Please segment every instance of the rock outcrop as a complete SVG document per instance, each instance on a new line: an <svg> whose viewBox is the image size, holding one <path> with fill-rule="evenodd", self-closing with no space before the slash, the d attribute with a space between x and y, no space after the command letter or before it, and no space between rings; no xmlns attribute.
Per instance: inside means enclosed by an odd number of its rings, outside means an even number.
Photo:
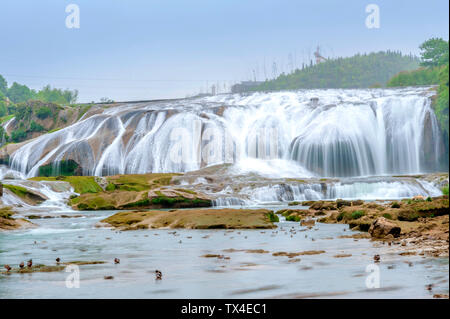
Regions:
<svg viewBox="0 0 450 319"><path fill-rule="evenodd" d="M389 221L385 218L384 217L380 217L371 225L368 231L371 236L377 238L383 238L389 235L392 235L395 239L395 237L399 237L402 229L395 224Z"/></svg>
<svg viewBox="0 0 450 319"><path fill-rule="evenodd" d="M262 209L253 210L249 209L190 209L188 210L150 211L141 212L137 211L129 212L120 212L101 221L102 225L107 225L122 230L132 230L154 228L176 228L199 229L268 229L276 227L273 221L273 211Z"/></svg>

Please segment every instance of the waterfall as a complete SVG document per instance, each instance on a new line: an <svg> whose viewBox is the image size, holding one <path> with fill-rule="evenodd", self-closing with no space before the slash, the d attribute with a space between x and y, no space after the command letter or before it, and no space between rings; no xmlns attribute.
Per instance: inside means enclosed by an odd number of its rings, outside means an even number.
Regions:
<svg viewBox="0 0 450 319"><path fill-rule="evenodd" d="M319 176L324 177L341 177L404 174L414 174L438 170L440 137L439 128L431 104L432 91L428 88L405 88L401 89L302 90L291 92L259 93L248 95L229 94L207 97L120 105L106 110L101 114L94 115L58 131L43 135L25 144L12 154L10 163L13 168L30 177L39 175L40 167L51 167L54 174L59 174L61 162L70 160L78 166L78 173L85 175L105 175L156 172L186 172L221 163L234 163L236 168L246 172L254 171L263 174L303 177Z"/></svg>
<svg viewBox="0 0 450 319"><path fill-rule="evenodd" d="M221 194L214 201L214 206L248 206L262 204L266 204L284 202L318 200L355 199L369 200L410 198L418 195L426 197L440 196L442 193L439 188L429 182L423 180L410 178L402 180L389 180L383 181L376 179L340 181L323 183L284 183L255 187L244 187L239 192L232 195Z"/></svg>

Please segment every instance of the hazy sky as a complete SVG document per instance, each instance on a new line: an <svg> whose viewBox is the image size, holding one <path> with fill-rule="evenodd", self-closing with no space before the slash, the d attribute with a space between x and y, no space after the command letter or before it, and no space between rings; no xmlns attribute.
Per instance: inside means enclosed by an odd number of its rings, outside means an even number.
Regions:
<svg viewBox="0 0 450 319"><path fill-rule="evenodd" d="M266 65L266 76L272 76L272 64L276 60L279 72L288 70L289 54L297 65L308 61L318 44L326 57L349 56L359 52L369 52L389 49L418 54L418 46L426 39L436 36L448 39L449 5L447 0L414 1L410 0L325 0L321 1L285 0L192 0L188 1L162 0L145 1L131 0L1 0L0 5L0 72L10 84L15 81L37 89L47 84L62 88L79 89L79 102L88 102L105 96L117 101L141 99L181 97L199 92L219 81L221 89L223 84L251 78L254 69L259 80L264 78L264 60ZM365 27L366 6L373 3L380 7L380 29L369 29ZM66 29L66 6L72 3L80 7L80 29Z"/></svg>

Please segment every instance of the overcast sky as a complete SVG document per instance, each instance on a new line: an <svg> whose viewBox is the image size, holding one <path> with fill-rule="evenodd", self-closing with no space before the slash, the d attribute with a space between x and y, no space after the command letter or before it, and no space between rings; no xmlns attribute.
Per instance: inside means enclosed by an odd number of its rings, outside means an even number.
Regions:
<svg viewBox="0 0 450 319"><path fill-rule="evenodd" d="M432 36L448 38L448 0L407 1L397 0L325 0L321 1L267 0L192 0L188 1L162 0L145 1L131 0L1 0L0 5L0 72L10 84L15 81L37 89L47 84L62 88L79 89L79 102L97 101L104 96L118 101L144 99L181 97L197 93L218 82L223 89L223 84L253 78L253 69L259 80L272 75L272 65L276 60L278 72L287 71L291 61L297 65L307 62L318 44L326 57L349 56L359 52L369 52L389 49L418 54L418 45ZM368 29L365 24L367 4L376 3L380 9L380 28ZM66 6L72 3L80 7L80 29L66 28Z"/></svg>

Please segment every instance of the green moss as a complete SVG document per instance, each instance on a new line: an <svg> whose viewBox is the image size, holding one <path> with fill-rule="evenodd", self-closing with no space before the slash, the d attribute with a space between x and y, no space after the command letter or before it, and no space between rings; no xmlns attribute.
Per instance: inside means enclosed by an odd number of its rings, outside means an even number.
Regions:
<svg viewBox="0 0 450 319"><path fill-rule="evenodd" d="M55 272L62 271L67 267L59 265L54 266L40 265L34 265L30 268L26 267L22 269L18 268L14 268L8 273L26 273L45 272ZM3 275L7 272L2 272Z"/></svg>
<svg viewBox="0 0 450 319"><path fill-rule="evenodd" d="M2 186L7 189L8 189L15 194L20 197L26 197L29 193L29 191L25 188L20 186L5 184Z"/></svg>
<svg viewBox="0 0 450 319"><path fill-rule="evenodd" d="M289 203L288 202L288 206L297 206L301 204L300 202L294 201Z"/></svg>
<svg viewBox="0 0 450 319"><path fill-rule="evenodd" d="M266 215L269 219L270 222L279 222L279 217L275 214L273 213L275 212L271 212Z"/></svg>
<svg viewBox="0 0 450 319"><path fill-rule="evenodd" d="M0 218L11 219L12 219L12 214L13 216L14 212L10 210L10 207L4 207L0 208Z"/></svg>
<svg viewBox="0 0 450 319"><path fill-rule="evenodd" d="M44 180L49 181L65 181L70 183L76 193L82 194L87 193L96 193L101 192L104 190L95 182L95 178L90 176L60 176L56 177L34 177L29 180L42 181Z"/></svg>
<svg viewBox="0 0 450 319"><path fill-rule="evenodd" d="M410 221L408 222L416 221L420 216L418 213L410 210L404 210L400 212L399 211L397 218L401 221Z"/></svg>
<svg viewBox="0 0 450 319"><path fill-rule="evenodd" d="M155 187L169 185L173 176L178 174L160 173L154 173L150 174L141 174L119 175L107 177L108 182L114 185L116 190L127 191L140 191L149 190ZM188 190L184 190L182 191L189 192Z"/></svg>
<svg viewBox="0 0 450 319"><path fill-rule="evenodd" d="M126 208L141 207L145 207L150 205L150 200L148 198L144 198L144 199L131 203L127 204L122 207Z"/></svg>
<svg viewBox="0 0 450 319"><path fill-rule="evenodd" d="M441 189L443 194L448 196L449 194L449 186L447 186L449 185L445 186Z"/></svg>
<svg viewBox="0 0 450 319"><path fill-rule="evenodd" d="M394 202L391 204L391 208L400 208L400 204L398 202Z"/></svg>
<svg viewBox="0 0 450 319"><path fill-rule="evenodd" d="M77 206L76 207L80 210L113 210L117 208L111 203L101 196L94 196L87 198L82 198L81 196L71 200L71 205ZM79 202L82 201L83 199L83 202Z"/></svg>
<svg viewBox="0 0 450 319"><path fill-rule="evenodd" d="M108 191L114 191L116 188L115 184L111 183L110 183L106 186L105 190Z"/></svg>
<svg viewBox="0 0 450 319"><path fill-rule="evenodd" d="M52 133L60 130L63 128L57 128L53 129L49 131L48 132L48 133Z"/></svg>
<svg viewBox="0 0 450 319"><path fill-rule="evenodd" d="M289 215L287 216L286 217L286 221L291 221L298 222L302 219L297 215Z"/></svg>
<svg viewBox="0 0 450 319"><path fill-rule="evenodd" d="M178 189L174 189L177 191L187 193L194 195L196 195L198 194L194 191L186 189L182 189L176 188Z"/></svg>
<svg viewBox="0 0 450 319"><path fill-rule="evenodd" d="M355 211L351 214L351 218L354 219L358 219L365 215L365 212L360 210L356 211Z"/></svg>
<svg viewBox="0 0 450 319"><path fill-rule="evenodd" d="M393 219L391 214L387 213L384 213L382 216L387 219L392 220Z"/></svg>

